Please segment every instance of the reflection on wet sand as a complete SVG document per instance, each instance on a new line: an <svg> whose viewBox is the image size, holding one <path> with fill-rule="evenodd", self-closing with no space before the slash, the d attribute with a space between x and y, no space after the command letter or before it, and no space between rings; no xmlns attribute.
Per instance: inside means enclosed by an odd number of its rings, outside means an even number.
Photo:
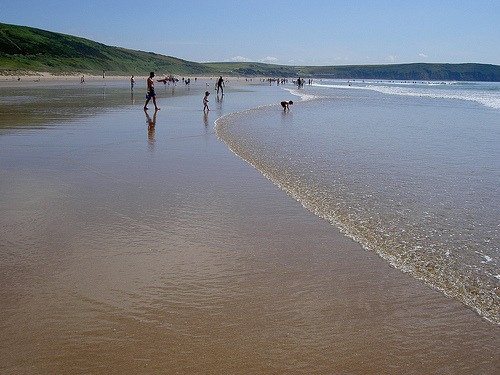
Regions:
<svg viewBox="0 0 500 375"><path fill-rule="evenodd" d="M144 112L146 116L146 120L148 124L148 143L150 151L154 151L155 135L155 129L158 110L159 109L154 110L153 118L151 118L148 112L148 110L144 109Z"/></svg>
<svg viewBox="0 0 500 375"><path fill-rule="evenodd" d="M208 127L209 123L208 112L204 112L203 115L203 119L205 127Z"/></svg>
<svg viewBox="0 0 500 375"><path fill-rule="evenodd" d="M7 87L0 90L0 129L5 129L17 127L46 126L52 126L61 121L94 116L110 108L118 108L130 105L129 92L125 87L116 88L108 87L98 84L87 84L83 85L79 84L74 86L47 86L34 88L18 87ZM107 95L106 91L113 90L113 95ZM132 93L132 105L135 100ZM18 113L24 113L20 117Z"/></svg>

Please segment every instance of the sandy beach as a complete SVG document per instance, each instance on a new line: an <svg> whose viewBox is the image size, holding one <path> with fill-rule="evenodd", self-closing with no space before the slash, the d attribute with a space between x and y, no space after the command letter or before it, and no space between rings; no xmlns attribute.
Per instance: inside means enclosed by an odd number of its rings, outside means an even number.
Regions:
<svg viewBox="0 0 500 375"><path fill-rule="evenodd" d="M103 76L92 75L81 73L83 74L66 74L62 75L58 74L53 74L46 72L30 72L32 73L16 74L6 74L0 75L0 87L9 87L51 85L72 84L79 83L84 76L85 81L94 83L103 81ZM105 76L105 80L110 81L124 81L131 78L128 76L111 76ZM147 76L137 78L140 80L145 80Z"/></svg>
<svg viewBox="0 0 500 375"><path fill-rule="evenodd" d="M0 87L37 87L44 86L71 85L80 84L83 77L85 83L91 85L107 83L121 83L130 82L131 76L103 75L87 74L83 73L79 74L67 74L63 75L57 74L53 74L46 72L33 72L29 74L8 74L0 75ZM179 80L179 84L183 84L183 79L190 79L193 84L199 79L202 83L211 83L214 87L215 81L218 77L214 76L194 75L172 75L169 73L156 72L156 79L160 79L171 76ZM226 82L232 85L248 85L260 83L264 78L253 78L247 79L240 77L224 77ZM144 84L149 75L134 75L134 79L138 85Z"/></svg>
<svg viewBox="0 0 500 375"><path fill-rule="evenodd" d="M127 77L88 77L84 88L77 76L57 79L28 77L0 80L1 111L0 128L0 286L0 373L5 374L308 374L494 374L500 369L500 329L457 302L394 268L341 233L336 227L310 213L235 154L218 138L213 122L222 116L254 107L274 104L280 112L279 102L291 96L281 88L234 78L228 79L224 96L216 97L211 76L175 86L157 84L159 112L144 112L145 77L138 77L135 91L131 93ZM210 89L210 113L203 113L203 92ZM298 98L291 112L302 110Z"/></svg>

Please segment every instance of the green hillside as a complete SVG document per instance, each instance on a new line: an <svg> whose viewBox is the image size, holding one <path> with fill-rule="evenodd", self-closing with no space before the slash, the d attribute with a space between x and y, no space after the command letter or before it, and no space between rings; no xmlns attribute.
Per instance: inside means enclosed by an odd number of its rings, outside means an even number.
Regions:
<svg viewBox="0 0 500 375"><path fill-rule="evenodd" d="M258 63L197 63L158 54L109 46L78 37L22 26L11 25L0 23L0 75L23 74L38 72L47 72L55 74L71 74L82 73L98 75L105 71L107 75L145 74L151 70L164 74L193 75L219 75L281 77L356 79L405 80L465 81L500 81L500 66L483 64L417 64L326 66L292 66Z"/></svg>
<svg viewBox="0 0 500 375"><path fill-rule="evenodd" d="M104 70L108 75L129 74L143 74L152 70L164 73L193 74L207 74L212 73L209 68L199 64L149 52L135 51L122 48L108 46L81 38L28 27L0 24L0 71L27 72L34 72L39 71L62 74L79 72L100 74Z"/></svg>

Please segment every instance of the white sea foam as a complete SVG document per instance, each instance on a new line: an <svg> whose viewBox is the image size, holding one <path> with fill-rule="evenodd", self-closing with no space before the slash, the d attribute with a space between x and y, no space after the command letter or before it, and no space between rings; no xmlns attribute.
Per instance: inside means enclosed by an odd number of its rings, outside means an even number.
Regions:
<svg viewBox="0 0 500 375"><path fill-rule="evenodd" d="M323 98L323 96L315 95L298 89L284 88L285 90L290 92L293 95L300 97L302 101L308 101L312 100L319 99Z"/></svg>
<svg viewBox="0 0 500 375"><path fill-rule="evenodd" d="M400 82L396 83L392 82L385 82L366 81L362 82L353 82L348 84L340 82L314 84L318 87L324 87L340 89L369 90L376 91L384 94L417 97L425 97L437 99L466 100L475 102L490 108L500 109L500 84L493 83L488 86L474 86L473 82L468 85L456 82Z"/></svg>

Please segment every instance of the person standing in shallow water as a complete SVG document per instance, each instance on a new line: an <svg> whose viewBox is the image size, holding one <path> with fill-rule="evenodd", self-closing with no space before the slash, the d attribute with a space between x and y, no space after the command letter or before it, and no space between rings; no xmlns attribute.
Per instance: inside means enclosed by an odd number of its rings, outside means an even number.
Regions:
<svg viewBox="0 0 500 375"><path fill-rule="evenodd" d="M208 102L209 102L208 97L210 94L207 90L203 99L204 109L203 108L204 113L206 111L208 112L209 111Z"/></svg>
<svg viewBox="0 0 500 375"><path fill-rule="evenodd" d="M150 72L150 76L147 80L147 86L146 101L144 107L145 110L148 110L147 106L150 100L153 99L154 107L155 105L155 110L161 109L157 106L156 101L156 95L154 87L154 76L155 76L154 72Z"/></svg>
<svg viewBox="0 0 500 375"><path fill-rule="evenodd" d="M224 92L223 87L225 86L224 81L221 75L217 81L216 86L217 94L219 94L219 88L222 92L222 95L224 95Z"/></svg>

